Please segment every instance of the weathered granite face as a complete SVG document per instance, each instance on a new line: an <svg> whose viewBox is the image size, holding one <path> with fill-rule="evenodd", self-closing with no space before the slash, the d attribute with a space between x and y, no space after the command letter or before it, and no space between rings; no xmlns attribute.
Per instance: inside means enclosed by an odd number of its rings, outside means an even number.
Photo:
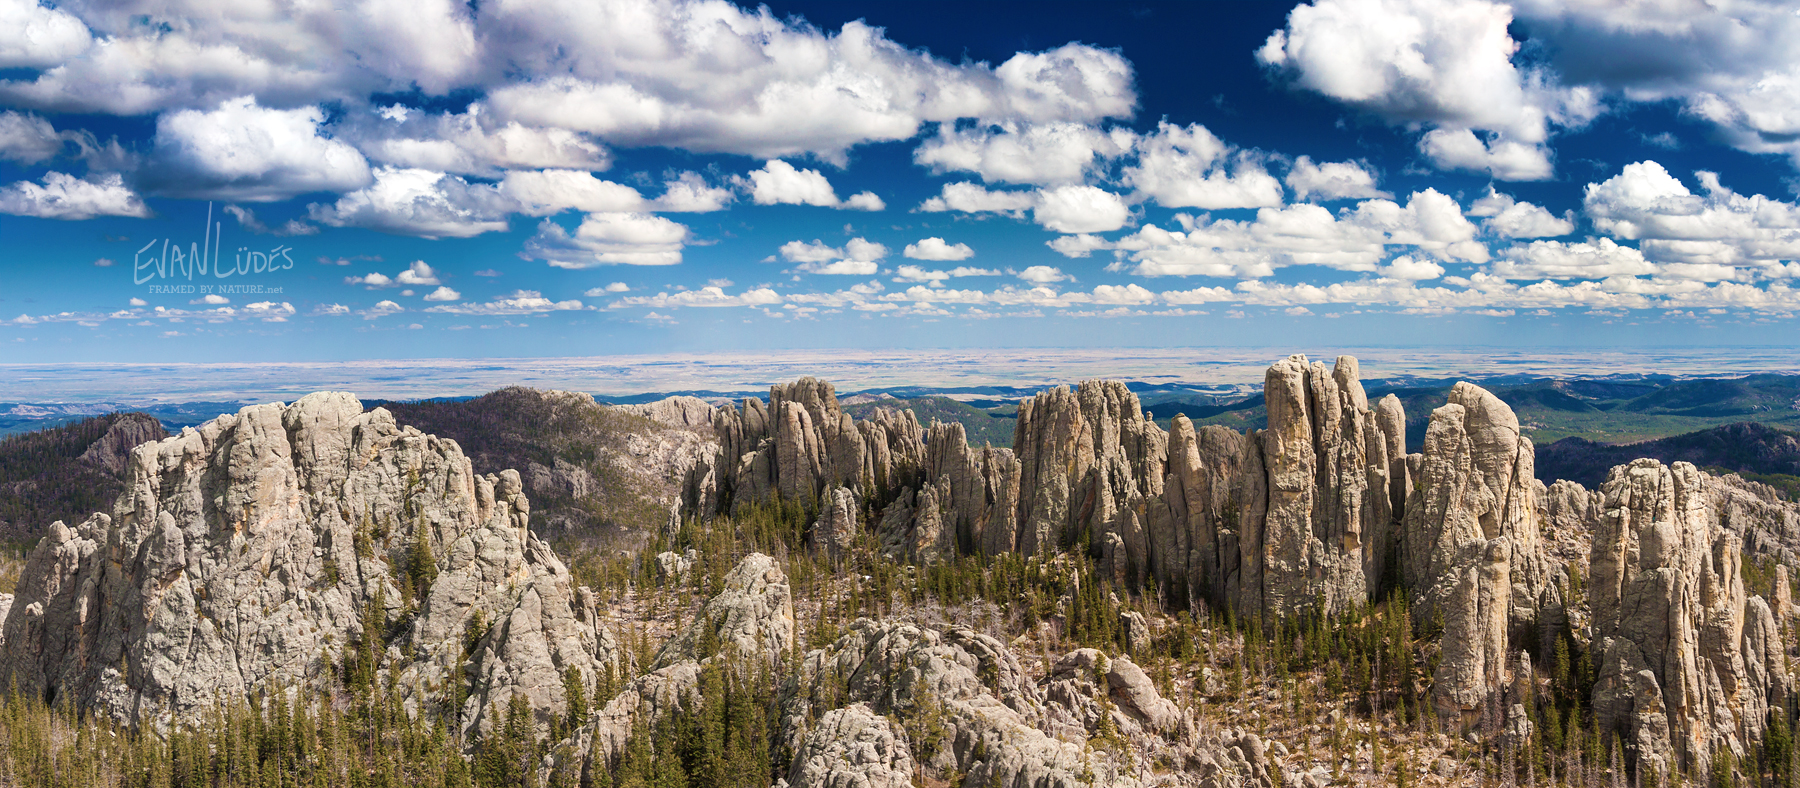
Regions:
<svg viewBox="0 0 1800 788"><path fill-rule="evenodd" d="M56 523L28 560L0 647L0 680L47 699L71 698L77 705L128 722L190 721L215 700L281 687L326 688L349 646L379 635L362 631L363 614L380 599L380 616L393 623L380 662L412 708L442 701L452 680L473 688L456 721L472 731L485 726L487 710L522 692L543 724L563 708L562 672L574 667L590 682L614 655L612 639L598 623L590 596L573 587L565 565L526 529L529 507L516 472L479 478L455 443L397 427L385 409L368 411L350 394L321 392L292 403L252 406L131 452L128 488L109 514L97 514L74 528ZM489 629L465 658L463 638L478 615ZM411 571L415 556L429 556L431 571Z"/></svg>
<svg viewBox="0 0 1800 788"><path fill-rule="evenodd" d="M1741 757L1762 734L1768 708L1784 704L1792 690L1777 621L1765 599L1747 595L1740 572L1742 539L1718 521L1730 500L1714 487L1719 483L1685 462L1666 466L1651 458L1614 468L1602 489L1604 504L1594 532L1591 562L1594 642L1601 656L1593 701L1601 725L1623 728L1636 766L1666 776L1673 770L1694 767L1704 774L1714 752L1724 747Z"/></svg>
<svg viewBox="0 0 1800 788"><path fill-rule="evenodd" d="M1532 443L1520 435L1516 417L1505 403L1478 386L1458 382L1449 395L1449 403L1432 413L1399 537L1402 576L1413 591L1413 613L1421 624L1442 619L1444 652L1434 682L1434 698L1441 719L1469 724L1477 719L1489 694L1499 688L1511 642L1528 636L1537 625L1538 596L1549 586L1550 575L1539 538L1538 485L1532 475Z"/></svg>

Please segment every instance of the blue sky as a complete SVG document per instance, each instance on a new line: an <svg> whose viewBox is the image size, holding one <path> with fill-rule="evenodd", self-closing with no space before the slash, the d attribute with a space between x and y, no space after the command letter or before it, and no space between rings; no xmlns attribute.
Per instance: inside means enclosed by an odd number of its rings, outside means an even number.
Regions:
<svg viewBox="0 0 1800 788"><path fill-rule="evenodd" d="M0 362L228 361L588 355L745 349L1342 344L1572 346L1795 344L1800 254L1800 9L1793 3L1646 3L1324 0L1301 3L781 3L765 6L655 0L366 3L347 11L197 2L93 4L0 0Z"/></svg>

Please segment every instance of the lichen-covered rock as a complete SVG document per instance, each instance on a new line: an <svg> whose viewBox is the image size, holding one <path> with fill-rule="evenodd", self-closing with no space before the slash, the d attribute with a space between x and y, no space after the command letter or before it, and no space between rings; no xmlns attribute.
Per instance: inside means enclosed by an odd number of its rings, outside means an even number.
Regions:
<svg viewBox="0 0 1800 788"><path fill-rule="evenodd" d="M590 683L616 650L559 559L526 528L530 508L517 472L478 477L456 444L397 426L385 409L368 411L350 394L320 393L291 404L256 405L132 452L128 487L108 514L97 514L75 528L55 523L27 562L0 649L0 683L16 682L22 691L131 722L192 721L215 700L281 686L319 689L331 685L348 647L375 651L410 710L439 701L452 681L472 682L468 705L455 712L459 726L483 730L489 709L522 692L544 726L563 709L563 672L573 667ZM362 629L364 614L404 622L391 640ZM490 625L465 664L464 639L478 617Z"/></svg>
<svg viewBox="0 0 1800 788"><path fill-rule="evenodd" d="M788 788L912 788L915 766L905 738L886 717L875 714L866 703L858 703L825 712L806 734L787 773Z"/></svg>
<svg viewBox="0 0 1800 788"><path fill-rule="evenodd" d="M1601 725L1625 730L1627 748L1638 767L1663 775L1692 768L1704 774L1714 753L1724 748L1741 757L1761 735L1769 707L1781 708L1793 690L1775 618L1763 598L1747 596L1740 570L1742 542L1737 534L1720 525L1708 488L1710 480L1686 462L1665 466L1651 458L1614 468L1602 490L1605 504L1595 530L1591 560L1594 640L1601 654L1594 694L1594 709Z"/></svg>

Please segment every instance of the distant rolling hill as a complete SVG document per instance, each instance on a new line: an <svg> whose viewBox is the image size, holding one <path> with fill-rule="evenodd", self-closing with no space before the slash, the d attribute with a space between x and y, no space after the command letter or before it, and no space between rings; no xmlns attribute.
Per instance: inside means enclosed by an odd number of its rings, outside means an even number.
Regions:
<svg viewBox="0 0 1800 788"><path fill-rule="evenodd" d="M51 523L61 519L72 526L96 511L110 511L115 497L124 489L125 470L130 450L141 443L168 436L158 420L144 413L111 413L36 432L19 434L0 440L0 541L27 542L38 538Z"/></svg>
<svg viewBox="0 0 1800 788"><path fill-rule="evenodd" d="M1603 483L1611 467L1645 456L1666 462L1685 461L1709 469L1739 473L1754 480L1770 484L1794 499L1800 490L1800 435L1762 423L1742 422L1660 439L1620 445L1599 443L1575 436L1536 448L1536 474L1543 482L1566 478L1592 489Z"/></svg>

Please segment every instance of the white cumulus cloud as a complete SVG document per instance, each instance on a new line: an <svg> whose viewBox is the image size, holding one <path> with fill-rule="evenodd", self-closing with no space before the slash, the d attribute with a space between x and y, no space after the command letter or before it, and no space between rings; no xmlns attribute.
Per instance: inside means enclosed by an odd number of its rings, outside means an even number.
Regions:
<svg viewBox="0 0 1800 788"><path fill-rule="evenodd" d="M906 246L903 251L904 256L911 259L934 261L958 261L968 259L974 255L974 250L965 243L949 244L941 237L928 237Z"/></svg>
<svg viewBox="0 0 1800 788"><path fill-rule="evenodd" d="M688 227L663 217L645 213L595 213L587 215L572 236L562 226L548 220L540 223L537 234L526 243L524 255L547 261L553 267L579 269L602 265L673 265L681 262L683 249L691 234Z"/></svg>
<svg viewBox="0 0 1800 788"><path fill-rule="evenodd" d="M0 213L54 219L81 220L102 216L150 217L150 211L139 196L124 184L122 176L116 173L104 175L92 180L84 180L59 172L49 172L44 176L42 185L24 181L16 182L0 189Z"/></svg>
<svg viewBox="0 0 1800 788"><path fill-rule="evenodd" d="M376 168L374 184L346 194L331 204L309 205L309 218L330 226L355 226L396 234L436 238L446 237L463 238L507 229L506 217L516 204L493 186L465 181L460 177L431 170Z"/></svg>
<svg viewBox="0 0 1800 788"><path fill-rule="evenodd" d="M273 201L315 191L346 192L366 186L372 177L364 156L348 144L319 134L325 113L316 106L285 110L259 106L254 96L245 96L222 102L213 110L179 110L158 118L152 167L146 172L154 191L187 198L247 201Z"/></svg>

